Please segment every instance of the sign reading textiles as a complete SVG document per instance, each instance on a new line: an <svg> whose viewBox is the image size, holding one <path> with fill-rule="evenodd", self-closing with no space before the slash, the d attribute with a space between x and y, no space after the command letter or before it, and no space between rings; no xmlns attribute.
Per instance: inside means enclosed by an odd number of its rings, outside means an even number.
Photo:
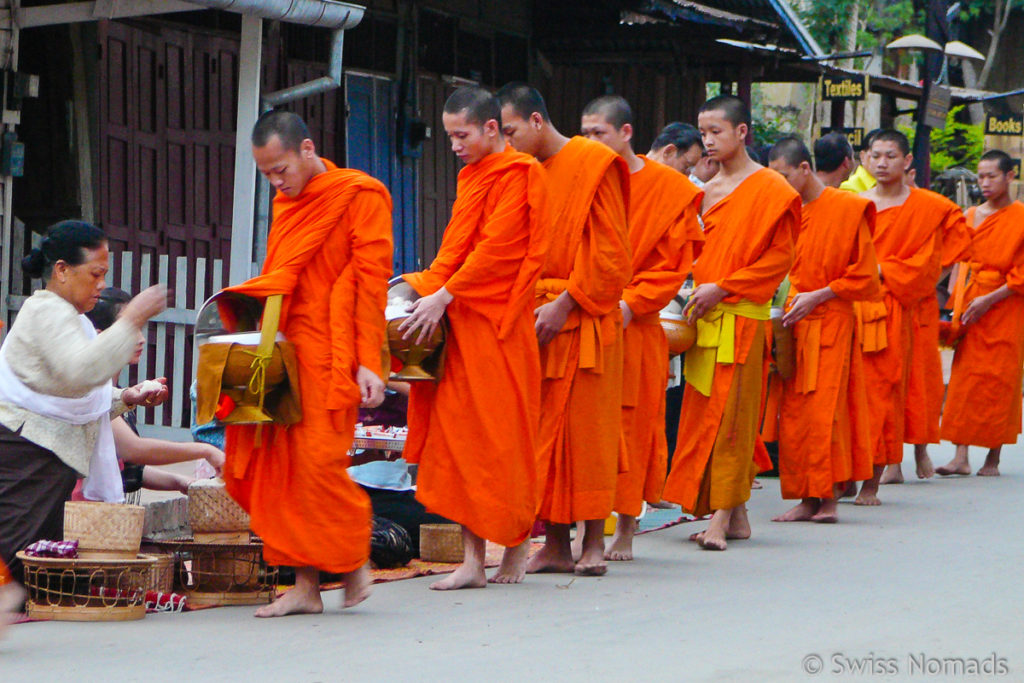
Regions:
<svg viewBox="0 0 1024 683"><path fill-rule="evenodd" d="M1004 114L1002 115L990 112L986 112L985 117L984 134L989 135L1012 136L1019 136L1024 134L1024 114Z"/></svg>
<svg viewBox="0 0 1024 683"><path fill-rule="evenodd" d="M858 101L866 99L869 83L867 74L851 75L839 77L826 75L821 77L820 83L821 101Z"/></svg>
<svg viewBox="0 0 1024 683"><path fill-rule="evenodd" d="M821 136L834 132L840 133L846 136L851 145L855 150L859 148L862 143L865 134L864 127L857 127L849 128L847 127L839 128L821 127Z"/></svg>

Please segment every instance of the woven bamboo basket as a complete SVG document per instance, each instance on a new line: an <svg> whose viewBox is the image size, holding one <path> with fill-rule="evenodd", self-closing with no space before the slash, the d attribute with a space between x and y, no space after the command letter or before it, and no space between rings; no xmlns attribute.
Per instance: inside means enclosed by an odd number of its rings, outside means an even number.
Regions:
<svg viewBox="0 0 1024 683"><path fill-rule="evenodd" d="M95 502L69 502L64 505L64 540L79 540L78 554L80 559L135 559L139 552L145 518L145 508L140 506Z"/></svg>
<svg viewBox="0 0 1024 683"><path fill-rule="evenodd" d="M246 544L218 544L198 543L191 540L176 540L172 541L154 541L154 545L175 557L175 591L185 594L192 605L251 605L270 603L276 592L278 577L278 568L267 566L262 557L262 543L257 540Z"/></svg>
<svg viewBox="0 0 1024 683"><path fill-rule="evenodd" d="M189 523L194 533L248 532L251 517L228 495L223 479L209 479L194 482L189 486L188 498Z"/></svg>
<svg viewBox="0 0 1024 683"><path fill-rule="evenodd" d="M460 563L464 561L464 546L462 538L461 527L456 524L429 524L420 526L420 558L427 562Z"/></svg>
<svg viewBox="0 0 1024 683"><path fill-rule="evenodd" d="M24 565L24 582L28 593L27 614L30 619L66 621L122 621L142 619L146 614L145 595L150 583L155 557L140 554L131 559L79 559L31 557L20 551L17 555Z"/></svg>
<svg viewBox="0 0 1024 683"><path fill-rule="evenodd" d="M154 562L151 569L150 579L148 589L160 593L169 593L173 592L176 563L174 554L159 553L152 555Z"/></svg>

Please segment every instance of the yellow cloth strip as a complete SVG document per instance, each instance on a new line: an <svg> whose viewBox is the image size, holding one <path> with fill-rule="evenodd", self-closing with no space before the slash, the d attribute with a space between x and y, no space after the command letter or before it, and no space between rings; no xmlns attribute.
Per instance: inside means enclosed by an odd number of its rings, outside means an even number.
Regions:
<svg viewBox="0 0 1024 683"><path fill-rule="evenodd" d="M735 321L737 316L767 322L770 318L770 303L759 304L746 300L735 303L720 303L696 322L697 338L693 347L686 352L684 373L687 382L703 395L710 396L713 384L716 363L731 364L735 362Z"/></svg>

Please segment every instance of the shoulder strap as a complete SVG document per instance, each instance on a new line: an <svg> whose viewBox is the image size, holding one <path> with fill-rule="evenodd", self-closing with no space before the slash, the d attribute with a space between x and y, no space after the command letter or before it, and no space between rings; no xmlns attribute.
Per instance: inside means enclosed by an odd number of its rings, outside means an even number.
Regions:
<svg viewBox="0 0 1024 683"><path fill-rule="evenodd" d="M257 348L257 355L261 357L271 357L276 339L283 299L283 294L275 294L267 297L265 302L261 326L261 335L259 344Z"/></svg>

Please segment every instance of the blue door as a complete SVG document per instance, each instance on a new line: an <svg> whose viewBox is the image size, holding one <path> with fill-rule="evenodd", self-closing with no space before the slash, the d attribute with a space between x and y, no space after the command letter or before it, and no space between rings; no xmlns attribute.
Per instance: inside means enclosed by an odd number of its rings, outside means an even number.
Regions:
<svg viewBox="0 0 1024 683"><path fill-rule="evenodd" d="M346 126L346 140L347 166L367 172L389 187L393 202L394 267L395 275L420 269L417 259L415 160L401 155L396 144L396 116L397 88L394 82L385 78L356 74L346 74L345 81L347 107Z"/></svg>

